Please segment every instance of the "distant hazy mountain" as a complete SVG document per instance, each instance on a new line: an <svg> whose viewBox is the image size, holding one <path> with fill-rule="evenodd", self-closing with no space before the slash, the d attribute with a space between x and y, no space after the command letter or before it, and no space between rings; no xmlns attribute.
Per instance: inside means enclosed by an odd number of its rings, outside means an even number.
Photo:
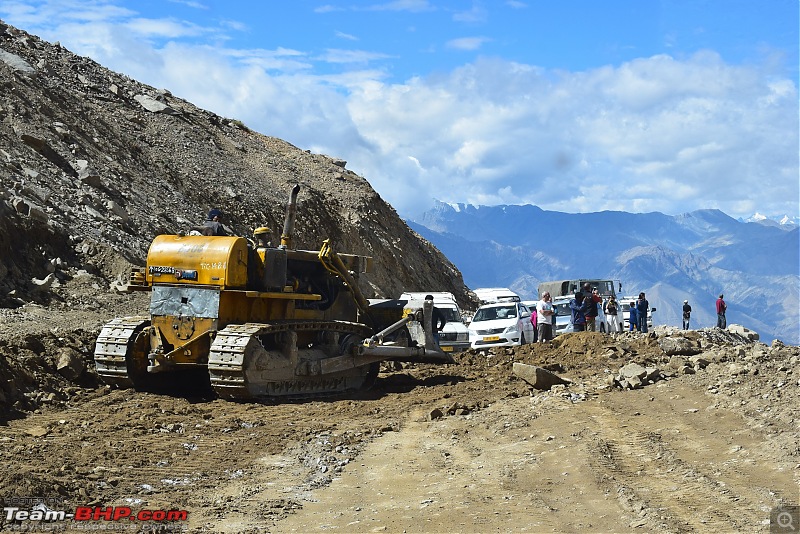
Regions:
<svg viewBox="0 0 800 534"><path fill-rule="evenodd" d="M787 224L738 221L718 210L701 210L676 216L655 213L635 214L611 211L577 214L546 211L534 205L491 207L439 203L409 225L443 252L460 270L468 287L509 286L527 299L537 299L537 287L541 281L586 277L619 279L623 285L623 294L632 295L645 291L652 306L656 306L655 323L680 326L683 300L688 299L693 308L692 326L698 328L716 325L715 300L723 292L728 306L728 324L742 324L758 332L767 343L776 338L792 344L800 344L800 233L796 224Z"/></svg>

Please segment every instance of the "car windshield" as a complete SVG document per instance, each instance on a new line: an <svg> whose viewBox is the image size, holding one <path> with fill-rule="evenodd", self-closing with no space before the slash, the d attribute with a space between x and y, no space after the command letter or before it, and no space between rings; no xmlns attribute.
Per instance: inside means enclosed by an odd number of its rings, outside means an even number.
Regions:
<svg viewBox="0 0 800 534"><path fill-rule="evenodd" d="M444 317L446 322L461 322L461 317L455 308L436 308L439 309Z"/></svg>
<svg viewBox="0 0 800 534"><path fill-rule="evenodd" d="M509 305L507 306L496 306L480 308L477 311L472 322L487 321L498 319L517 318L516 305Z"/></svg>
<svg viewBox="0 0 800 534"><path fill-rule="evenodd" d="M571 311L569 306L569 302L561 302L554 305L556 312L557 316L562 316L571 315Z"/></svg>

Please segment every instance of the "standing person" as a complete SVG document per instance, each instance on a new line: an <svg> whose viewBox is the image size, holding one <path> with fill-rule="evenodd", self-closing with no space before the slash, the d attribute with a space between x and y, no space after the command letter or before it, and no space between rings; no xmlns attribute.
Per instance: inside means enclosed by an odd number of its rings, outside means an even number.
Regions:
<svg viewBox="0 0 800 534"><path fill-rule="evenodd" d="M538 326L539 316L537 310L537 306L530 308L531 315L530 318L533 328L533 336L532 343L536 343L538 339Z"/></svg>
<svg viewBox="0 0 800 534"><path fill-rule="evenodd" d="M638 326L638 320L636 307L635 302L631 301L629 305L629 331L637 330Z"/></svg>
<svg viewBox="0 0 800 534"><path fill-rule="evenodd" d="M599 295L597 288L592 288L589 283L585 283L583 287L584 299L587 309L585 313L586 319L586 330L591 331L596 331L596 319L598 315L598 304L603 300Z"/></svg>
<svg viewBox="0 0 800 534"><path fill-rule="evenodd" d="M636 303L636 308L638 323L639 330L643 333L647 333L647 319L649 307L649 303L645 297L645 293L641 292L638 299Z"/></svg>
<svg viewBox="0 0 800 534"><path fill-rule="evenodd" d="M438 345L439 341L440 335L439 333L444 327L446 323L446 320L441 310L432 305L432 333L435 340ZM432 295L429 294L425 296L425 300L430 300L433 305L434 299Z"/></svg>
<svg viewBox="0 0 800 534"><path fill-rule="evenodd" d="M586 325L586 318L585 311L586 313L585 301L590 300L590 299L585 298L583 293L577 292L571 300L569 304L571 311L571 321L575 332L585 331Z"/></svg>
<svg viewBox="0 0 800 534"><path fill-rule="evenodd" d="M620 331L620 326L618 320L618 304L615 295L612 294L604 306L604 311L606 315L608 324L608 333Z"/></svg>
<svg viewBox="0 0 800 534"><path fill-rule="evenodd" d="M689 328L690 317L692 308L688 303L688 300L684 300L683 305L683 330L688 330Z"/></svg>
<svg viewBox="0 0 800 534"><path fill-rule="evenodd" d="M723 294L720 294L718 299L716 302L716 309L718 318L717 325L718 328L724 329L727 327L726 314L727 305L723 299Z"/></svg>
<svg viewBox="0 0 800 534"><path fill-rule="evenodd" d="M538 325L538 338L540 343L544 343L544 342L553 340L553 332L551 319L554 315L554 310L549 292L545 292L542 296L542 299L537 303Z"/></svg>

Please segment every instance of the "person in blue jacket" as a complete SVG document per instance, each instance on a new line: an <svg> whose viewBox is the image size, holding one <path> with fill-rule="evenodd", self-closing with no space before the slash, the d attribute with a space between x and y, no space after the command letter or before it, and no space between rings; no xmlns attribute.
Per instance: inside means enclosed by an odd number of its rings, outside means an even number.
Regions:
<svg viewBox="0 0 800 534"><path fill-rule="evenodd" d="M583 332L586 328L586 312L585 299L583 297L583 293L578 292L573 299L569 301L569 308L572 312L572 326L576 332Z"/></svg>
<svg viewBox="0 0 800 534"><path fill-rule="evenodd" d="M636 308L635 302L630 302L629 315L629 331L633 331L637 329L638 321L638 316Z"/></svg>

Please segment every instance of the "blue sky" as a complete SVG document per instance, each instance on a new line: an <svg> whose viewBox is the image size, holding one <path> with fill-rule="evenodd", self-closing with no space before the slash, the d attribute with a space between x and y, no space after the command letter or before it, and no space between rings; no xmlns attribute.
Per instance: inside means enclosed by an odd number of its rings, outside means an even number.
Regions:
<svg viewBox="0 0 800 534"><path fill-rule="evenodd" d="M365 177L404 217L413 216L436 200L487 205L528 203L563 212L614 210L676 214L704 208L718 208L733 216L800 214L798 110L798 0L579 0L564 2L536 0L456 1L452 0L296 1L174 0L0 0L0 17L8 23L95 60L105 66L227 117L238 119L259 132L284 139L301 148L345 159L350 169Z"/></svg>

